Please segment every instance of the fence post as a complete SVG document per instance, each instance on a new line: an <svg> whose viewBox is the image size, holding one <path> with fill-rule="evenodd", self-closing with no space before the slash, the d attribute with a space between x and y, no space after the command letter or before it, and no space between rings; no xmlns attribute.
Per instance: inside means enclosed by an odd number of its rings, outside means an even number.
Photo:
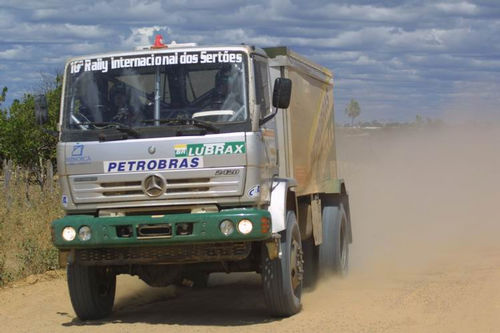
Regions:
<svg viewBox="0 0 500 333"><path fill-rule="evenodd" d="M3 166L4 176L4 191L6 198L6 205L9 210L12 204L12 198L9 189L12 176L12 160L6 161L4 160Z"/></svg>
<svg viewBox="0 0 500 333"><path fill-rule="evenodd" d="M17 185L22 181L22 176L23 176L21 171L21 167L18 165L16 165L14 173L14 178L16 186Z"/></svg>
<svg viewBox="0 0 500 333"><path fill-rule="evenodd" d="M11 171L12 165L12 161L10 160L8 161L4 160L3 162L4 180L4 189L8 190L12 174L12 169Z"/></svg>
<svg viewBox="0 0 500 333"><path fill-rule="evenodd" d="M46 168L45 166L46 174L46 183L50 192L54 191L53 190L53 166L51 161L50 159L46 161Z"/></svg>
<svg viewBox="0 0 500 333"><path fill-rule="evenodd" d="M23 177L25 185L25 192L26 204L29 205L31 200L30 197L30 174L32 171L32 169L31 168L27 168L23 173Z"/></svg>

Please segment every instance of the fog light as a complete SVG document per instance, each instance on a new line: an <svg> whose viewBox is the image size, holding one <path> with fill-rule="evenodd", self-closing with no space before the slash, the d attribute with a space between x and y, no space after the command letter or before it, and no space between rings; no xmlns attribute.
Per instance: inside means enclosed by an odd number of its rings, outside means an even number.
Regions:
<svg viewBox="0 0 500 333"><path fill-rule="evenodd" d="M232 221L228 220L223 220L220 224L220 226L219 227L221 232L226 236L228 236L234 232L234 225Z"/></svg>
<svg viewBox="0 0 500 333"><path fill-rule="evenodd" d="M65 227L62 232L62 236L64 240L69 241L70 241L74 240L76 236L76 232L74 228L72 227Z"/></svg>
<svg viewBox="0 0 500 333"><path fill-rule="evenodd" d="M83 226L79 229L78 236L81 241L86 241L90 240L91 236L91 231L90 227L86 226Z"/></svg>
<svg viewBox="0 0 500 333"><path fill-rule="evenodd" d="M253 225L251 221L249 220L243 219L245 220L241 220L238 224L238 230L243 234L248 234L252 231L253 227Z"/></svg>

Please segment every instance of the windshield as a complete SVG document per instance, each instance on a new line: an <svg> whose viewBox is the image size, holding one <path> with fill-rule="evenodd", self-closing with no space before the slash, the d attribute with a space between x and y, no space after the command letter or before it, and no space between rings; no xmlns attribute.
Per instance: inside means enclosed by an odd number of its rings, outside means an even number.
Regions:
<svg viewBox="0 0 500 333"><path fill-rule="evenodd" d="M67 68L66 79L63 125L63 130L74 131L95 131L110 127L144 128L172 126L206 123L222 128L228 124L245 122L248 118L247 97L247 74L246 57L243 52L225 51L212 51L190 52L172 51L168 53L154 53L122 57L92 58L71 62Z"/></svg>

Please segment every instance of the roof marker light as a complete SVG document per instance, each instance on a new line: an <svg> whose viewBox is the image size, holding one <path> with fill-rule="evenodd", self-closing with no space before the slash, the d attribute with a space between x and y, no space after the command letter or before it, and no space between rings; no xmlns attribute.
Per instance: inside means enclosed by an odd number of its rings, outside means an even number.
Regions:
<svg viewBox="0 0 500 333"><path fill-rule="evenodd" d="M153 46L151 47L152 49L167 48L167 44L166 46L163 42L163 38L162 35L158 34L155 36L155 40Z"/></svg>

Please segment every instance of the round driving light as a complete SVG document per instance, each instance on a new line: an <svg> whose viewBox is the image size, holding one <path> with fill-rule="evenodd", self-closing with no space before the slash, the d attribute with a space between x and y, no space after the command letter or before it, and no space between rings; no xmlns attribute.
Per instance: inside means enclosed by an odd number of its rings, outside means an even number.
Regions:
<svg viewBox="0 0 500 333"><path fill-rule="evenodd" d="M64 240L69 241L70 241L74 240L76 236L76 232L74 228L72 227L65 227L62 232L62 236Z"/></svg>
<svg viewBox="0 0 500 333"><path fill-rule="evenodd" d="M90 227L86 226L82 226L79 230L78 232L78 236L81 241L86 241L90 240L91 236L91 231Z"/></svg>
<svg viewBox="0 0 500 333"><path fill-rule="evenodd" d="M241 220L238 224L238 230L243 234L248 234L252 231L253 227L253 225L251 221L249 220L243 219L245 220Z"/></svg>
<svg viewBox="0 0 500 333"><path fill-rule="evenodd" d="M220 224L219 228L220 228L221 233L222 233L226 236L228 236L234 232L234 226L231 220L223 220Z"/></svg>

